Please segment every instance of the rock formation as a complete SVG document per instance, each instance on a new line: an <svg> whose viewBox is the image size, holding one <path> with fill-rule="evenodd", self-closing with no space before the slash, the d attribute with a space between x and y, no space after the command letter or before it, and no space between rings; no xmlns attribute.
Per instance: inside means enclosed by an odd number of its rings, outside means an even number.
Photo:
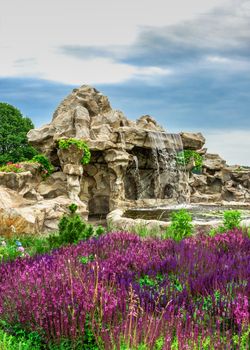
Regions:
<svg viewBox="0 0 250 350"><path fill-rule="evenodd" d="M61 171L69 177L74 174L69 175L62 163L61 156L57 149L57 143L59 138L75 138L84 139L90 147L92 156L90 164L83 168L84 173L80 181L79 199L86 205L90 214L101 214L105 215L110 211L120 206L131 205L136 201L137 205L153 205L156 200L173 202L185 200L188 196L188 188L185 170L176 164L176 153L182 149L182 141L180 135L167 133L159 126L153 118L147 115L143 116L136 121L129 121L121 111L112 109L107 98L95 89L88 86L83 86L79 89L75 89L60 105L55 112L51 123L39 129L31 130L28 134L29 142L41 152L47 155L55 166L59 166ZM202 135L196 135L198 144L202 143ZM71 159L71 170L76 162Z"/></svg>
<svg viewBox="0 0 250 350"><path fill-rule="evenodd" d="M84 85L65 98L56 110L50 123L38 129L31 130L28 134L29 142L50 159L56 170L46 181L42 179L35 165L26 164L27 171L22 173L0 173L0 199L6 196L8 201L0 200L0 220L9 228L15 225L15 218L19 218L19 224L13 228L21 232L34 233L55 230L59 219L73 201L78 204L82 216L87 219L88 215L106 216L109 212L117 208L140 207L171 204L189 201L197 202L240 201L250 202L250 193L249 170L241 170L230 167L218 155L208 154L204 148L205 139L201 133L186 133L175 134L167 133L152 117L145 115L135 121L129 121L121 111L112 109L107 98L94 88ZM192 174L176 162L176 154L183 149L196 150L205 157L202 175ZM82 165L80 161L82 154L74 145L65 150L58 149L58 139L74 138L86 141L91 151L91 162L87 165Z"/></svg>
<svg viewBox="0 0 250 350"><path fill-rule="evenodd" d="M250 169L234 166L228 166L225 161L217 154L212 154L206 153L204 157L202 175L191 174L189 182L191 189L191 202L201 203L204 202L221 202L225 201L230 202L250 202Z"/></svg>

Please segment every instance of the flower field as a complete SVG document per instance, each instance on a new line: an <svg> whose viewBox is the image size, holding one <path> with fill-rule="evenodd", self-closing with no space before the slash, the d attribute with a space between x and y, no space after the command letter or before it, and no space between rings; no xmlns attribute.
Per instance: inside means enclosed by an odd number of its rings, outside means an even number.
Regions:
<svg viewBox="0 0 250 350"><path fill-rule="evenodd" d="M64 340L70 340L71 349L93 349L122 350L137 349L142 350L181 349L250 349L250 316L249 312L250 280L250 240L247 234L236 229L216 236L199 235L187 238L179 242L169 239L142 238L134 234L123 232L115 232L55 250L50 254L19 258L14 261L0 263L0 320L10 326L20 324L26 332L38 332L43 338L45 344L59 344Z"/></svg>

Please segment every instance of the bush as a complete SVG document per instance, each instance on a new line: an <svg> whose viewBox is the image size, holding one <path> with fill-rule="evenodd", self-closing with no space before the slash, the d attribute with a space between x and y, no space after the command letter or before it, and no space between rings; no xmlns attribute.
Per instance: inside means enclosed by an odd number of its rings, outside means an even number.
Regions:
<svg viewBox="0 0 250 350"><path fill-rule="evenodd" d="M34 332L29 334L29 335L22 336L21 334L17 337L9 334L0 329L0 349L3 350L38 350L42 349L41 346L41 342L38 335ZM37 337L34 336L37 335Z"/></svg>
<svg viewBox="0 0 250 350"><path fill-rule="evenodd" d="M69 206L70 214L63 216L60 221L58 226L59 230L59 235L52 235L48 238L49 242L51 248L56 248L64 244L68 244L76 243L81 240L86 240L93 236L99 236L105 232L105 230L102 226L98 226L96 229L91 225L86 224L81 218L79 214L76 215L77 205L73 203Z"/></svg>
<svg viewBox="0 0 250 350"><path fill-rule="evenodd" d="M181 209L181 210L172 213L171 218L171 223L169 227L166 230L165 238L171 238L177 241L179 241L186 237L191 235L193 231L192 218L191 214L186 211L185 209Z"/></svg>
<svg viewBox="0 0 250 350"><path fill-rule="evenodd" d="M223 225L213 228L209 231L209 235L212 237L216 235L218 233L223 233L227 231L229 231L236 228L240 228L241 216L241 212L237 210L228 210L223 212Z"/></svg>
<svg viewBox="0 0 250 350"><path fill-rule="evenodd" d="M28 144L27 133L30 130L34 128L34 126L32 122L29 118L23 117L21 112L16 108L6 103L0 103L0 164L5 164L9 162L13 162L14 163L26 160L30 160L37 152L33 147Z"/></svg>
<svg viewBox="0 0 250 350"><path fill-rule="evenodd" d="M54 167L53 166L49 160L46 156L42 154L38 154L32 158L31 162L36 162L40 164L40 170L41 172L43 177L47 177L48 176L54 171Z"/></svg>
<svg viewBox="0 0 250 350"><path fill-rule="evenodd" d="M86 225L82 220L79 215L74 213L74 214L67 215L63 216L59 223L58 228L59 226L59 235L61 243L76 243L82 235L84 230L86 227Z"/></svg>
<svg viewBox="0 0 250 350"><path fill-rule="evenodd" d="M11 240L5 241L4 239L0 238L0 263L6 261L14 260L19 257L24 257L28 255L24 248L19 240L14 240L16 241Z"/></svg>
<svg viewBox="0 0 250 350"><path fill-rule="evenodd" d="M70 145L74 145L78 148L82 150L83 150L83 154L82 161L81 159L82 164L87 164L90 162L91 154L88 146L84 141L72 138L68 138L70 139L63 139L59 140L58 144L60 149L66 149L70 147Z"/></svg>
<svg viewBox="0 0 250 350"><path fill-rule="evenodd" d="M192 170L196 171L200 171L202 170L203 160L202 156L198 153L196 151L190 150L184 150L180 152L179 152L177 156L177 163L185 166L185 165L189 163L189 162L193 157L195 165L193 169Z"/></svg>
<svg viewBox="0 0 250 350"><path fill-rule="evenodd" d="M231 230L235 228L239 228L240 227L241 217L241 213L237 210L227 210L229 211L224 211L224 217L223 224L225 231Z"/></svg>

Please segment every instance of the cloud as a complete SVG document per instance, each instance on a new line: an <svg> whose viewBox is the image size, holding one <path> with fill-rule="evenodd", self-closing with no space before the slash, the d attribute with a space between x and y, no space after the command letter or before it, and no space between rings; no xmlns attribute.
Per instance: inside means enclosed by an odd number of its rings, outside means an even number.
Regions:
<svg viewBox="0 0 250 350"><path fill-rule="evenodd" d="M250 166L249 154L250 144L249 131L237 130L223 130L225 131L215 130L206 133L205 138L206 136L206 148L207 146L210 153L218 153L226 160L229 165L243 165Z"/></svg>
<svg viewBox="0 0 250 350"><path fill-rule="evenodd" d="M0 90L1 102L5 102L15 106L22 112L22 114L31 118L37 128L38 127L49 122L50 122L53 113L58 105L72 90L76 86L72 86L55 83L48 81L29 78L19 78L7 78L6 79L0 78Z"/></svg>
<svg viewBox="0 0 250 350"><path fill-rule="evenodd" d="M250 13L246 12L241 6L235 6L237 3L242 5L247 3L243 1L233 2L234 5L222 7L204 14L195 19L182 22L174 25L157 28L147 28L141 32L136 42L123 59L124 62L145 65L156 64L160 66L172 65L177 66L203 61L204 57L226 57L231 60L249 60L250 54ZM221 62L213 60L212 64Z"/></svg>
<svg viewBox="0 0 250 350"><path fill-rule="evenodd" d="M106 83L113 84L126 81L135 77L141 80L150 81L155 78L156 82L160 76L165 76L171 73L171 69L153 66L139 66L115 60L111 57L98 55L84 55L81 60L77 55L67 55L63 54L56 48L50 47L45 50L38 43L31 47L27 42L24 46L20 44L18 59L16 56L16 48L10 47L4 50L1 54L0 77L12 77L23 78L21 77L37 78L72 85L81 85L82 83L93 84L102 84Z"/></svg>
<svg viewBox="0 0 250 350"><path fill-rule="evenodd" d="M223 0L213 0L209 2L202 0L192 0L183 4L183 0L176 0L174 6L171 0L152 0L118 2L114 0L109 0L102 2L96 0L86 3L79 0L73 0L69 3L65 0L44 1L35 3L31 0L23 0L22 4L12 0L4 3L2 11L4 17L0 15L1 55L0 77L24 77L37 78L60 82L64 84L80 84L84 82L94 84L102 83L113 84L137 78L150 84L158 84L161 73L165 76L173 72L173 68L167 66L171 52L166 56L164 51L164 66L159 63L162 48L166 42L166 37L161 42L161 35L157 34L164 30L166 23L171 30L175 23L198 15L204 11L208 11L216 5L223 4ZM176 41L172 41L172 50L175 51ZM11 10L15 5L15 11ZM178 11L181 6L182 11Z"/></svg>
<svg viewBox="0 0 250 350"><path fill-rule="evenodd" d="M250 66L250 11L246 10L250 2L242 0L229 1L226 6L217 8L201 14L197 17L182 22L164 26L144 26L141 30L135 42L128 45L110 45L106 46L102 45L87 46L81 45L64 45L60 49L63 54L83 60L89 57L92 59L99 57L103 57L111 59L118 63L126 64L136 68L143 67L155 67L167 70L172 74L174 73L177 80L186 75L208 72L213 75L215 79L224 76L237 74L241 71L249 72ZM128 79L133 79L137 77L134 72Z"/></svg>

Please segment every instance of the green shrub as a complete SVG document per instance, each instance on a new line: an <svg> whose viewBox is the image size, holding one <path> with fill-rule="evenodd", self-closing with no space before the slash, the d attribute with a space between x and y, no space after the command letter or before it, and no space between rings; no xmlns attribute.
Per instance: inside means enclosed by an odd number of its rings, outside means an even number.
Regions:
<svg viewBox="0 0 250 350"><path fill-rule="evenodd" d="M69 205L69 209L72 215L73 214L76 212L76 211L78 207L77 206L75 203L71 203L73 204Z"/></svg>
<svg viewBox="0 0 250 350"><path fill-rule="evenodd" d="M27 253L22 245L20 241L16 240L16 241L9 240L5 240L2 238L0 238L0 263L4 261L9 261L14 260L19 257L23 257L27 256Z"/></svg>
<svg viewBox="0 0 250 350"><path fill-rule="evenodd" d="M189 163L189 162L193 157L195 165L193 169L192 170L200 171L202 170L203 160L202 156L200 154L193 150L184 150L180 152L179 152L177 156L177 163L184 166Z"/></svg>
<svg viewBox="0 0 250 350"><path fill-rule="evenodd" d="M224 211L223 228L224 226L225 231L240 227L241 217L241 213L237 210L227 210L229 211Z"/></svg>
<svg viewBox="0 0 250 350"><path fill-rule="evenodd" d="M99 226L95 229L90 223L89 225L83 221L79 214L76 213L77 208L76 204L73 203L69 206L70 214L63 216L60 221L58 226L59 230L58 235L53 234L49 236L48 240L51 248L56 248L64 244L72 243L76 243L81 240L86 240L94 236L98 236L104 233L105 229L101 226Z"/></svg>
<svg viewBox="0 0 250 350"><path fill-rule="evenodd" d="M43 177L46 177L50 175L54 171L54 167L53 166L49 160L46 156L42 154L38 154L32 158L31 162L36 162L40 164L40 170L42 174Z"/></svg>
<svg viewBox="0 0 250 350"><path fill-rule="evenodd" d="M209 234L212 237L216 235L218 233L223 233L227 231L231 230L235 228L240 228L241 216L241 212L237 210L228 210L223 212L223 224L216 228L217 227L210 229Z"/></svg>
<svg viewBox="0 0 250 350"><path fill-rule="evenodd" d="M14 335L9 334L3 330L0 329L0 349L3 350L39 350L43 348L42 345L42 341L40 336L36 332L28 333L20 329L15 331L15 329L11 329L14 334Z"/></svg>
<svg viewBox="0 0 250 350"><path fill-rule="evenodd" d="M63 216L58 225L59 231L60 242L63 243L76 243L82 235L85 228L86 228L86 224L84 223L79 215L80 214L73 213L75 214L65 215Z"/></svg>
<svg viewBox="0 0 250 350"><path fill-rule="evenodd" d="M105 233L105 228L103 226L99 225L96 229L95 231L95 235L98 236L103 235L101 234Z"/></svg>
<svg viewBox="0 0 250 350"><path fill-rule="evenodd" d="M83 154L82 161L81 159L82 164L87 164L90 162L91 154L88 146L84 141L73 138L68 138L70 139L63 139L59 140L58 145L60 149L68 149L70 145L75 145L78 149L83 150Z"/></svg>
<svg viewBox="0 0 250 350"><path fill-rule="evenodd" d="M191 235L193 231L192 218L191 214L184 209L172 213L171 218L171 223L169 227L166 230L165 238L171 238L177 241L179 241L186 237L190 236Z"/></svg>

